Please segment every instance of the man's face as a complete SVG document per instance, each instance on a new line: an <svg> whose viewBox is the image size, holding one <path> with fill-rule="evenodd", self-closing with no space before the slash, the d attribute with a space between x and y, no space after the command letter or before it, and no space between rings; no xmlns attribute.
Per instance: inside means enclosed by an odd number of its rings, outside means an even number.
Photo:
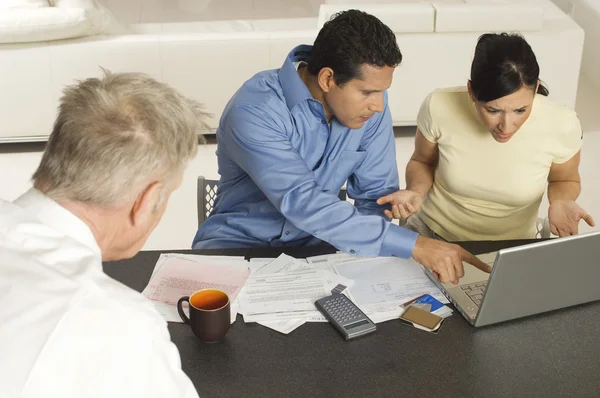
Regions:
<svg viewBox="0 0 600 398"><path fill-rule="evenodd" d="M361 67L361 76L349 81L341 87L333 84L330 90L324 93L324 98L325 104L335 118L342 124L351 129L360 129L368 119L369 119L377 112L381 113L384 109L384 90L386 90L391 86L393 75L395 68L387 66L379 67L363 64Z"/></svg>

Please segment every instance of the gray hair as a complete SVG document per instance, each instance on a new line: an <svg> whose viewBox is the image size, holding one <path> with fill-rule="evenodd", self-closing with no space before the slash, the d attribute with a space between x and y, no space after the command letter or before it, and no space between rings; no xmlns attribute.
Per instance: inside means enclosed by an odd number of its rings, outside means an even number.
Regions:
<svg viewBox="0 0 600 398"><path fill-rule="evenodd" d="M201 131L207 128L204 122L207 116L200 104L185 97L169 86L141 73L113 73L103 70L104 77L86 79L66 88L60 101L59 112L40 164L33 176L34 186L50 197L109 207L134 199L152 181L162 181L168 186L196 154L199 140L203 140Z"/></svg>

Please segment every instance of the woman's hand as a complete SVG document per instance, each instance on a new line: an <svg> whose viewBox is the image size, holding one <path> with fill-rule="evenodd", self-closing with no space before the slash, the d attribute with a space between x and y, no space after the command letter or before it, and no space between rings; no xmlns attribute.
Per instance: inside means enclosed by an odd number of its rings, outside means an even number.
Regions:
<svg viewBox="0 0 600 398"><path fill-rule="evenodd" d="M556 235L560 237L569 236L578 234L578 223L582 218L589 226L594 227L595 225L593 218L573 200L555 200L551 202L548 213L550 227L552 234Z"/></svg>

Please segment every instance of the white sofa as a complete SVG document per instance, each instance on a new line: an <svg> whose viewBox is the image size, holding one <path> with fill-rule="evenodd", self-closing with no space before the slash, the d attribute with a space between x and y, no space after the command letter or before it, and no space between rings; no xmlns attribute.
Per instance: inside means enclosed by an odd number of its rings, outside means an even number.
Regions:
<svg viewBox="0 0 600 398"><path fill-rule="evenodd" d="M95 0L1 0L0 5L0 44L47 41L73 38L106 33L123 33L109 11Z"/></svg>
<svg viewBox="0 0 600 398"><path fill-rule="evenodd" d="M600 0L552 0L585 31L585 41L581 68L583 73L592 80L597 87L600 87Z"/></svg>
<svg viewBox="0 0 600 398"><path fill-rule="evenodd" d="M464 85L468 79L471 59L477 38L486 31L521 31L533 47L541 66L541 77L549 87L553 99L574 108L584 39L584 31L550 0L441 0L437 2L387 0L393 4L364 0L363 4L353 0L351 5L334 1L321 5L312 17L296 18L199 21L172 23L136 23L127 25L127 34L103 35L44 42L0 44L0 142L44 141L50 133L62 87L79 79L100 75L100 67L115 71L142 71L173 86L203 103L214 116L210 123L212 130L218 126L218 119L225 104L242 83L258 71L280 67L288 51L297 44L311 44L323 22L337 9L358 8L377 15L395 31L404 59L395 74L393 84L389 91L392 116L395 125L414 125L419 105L428 92L438 87ZM110 9L110 0L104 0ZM297 4L300 0L289 0Z"/></svg>

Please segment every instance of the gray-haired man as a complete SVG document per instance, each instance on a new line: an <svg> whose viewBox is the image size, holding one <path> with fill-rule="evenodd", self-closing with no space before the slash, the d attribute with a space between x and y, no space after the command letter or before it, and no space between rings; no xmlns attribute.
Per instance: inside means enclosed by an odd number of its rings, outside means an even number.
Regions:
<svg viewBox="0 0 600 398"><path fill-rule="evenodd" d="M197 397L194 386L181 369L179 353L170 341L166 324L150 303L138 293L109 278L102 270L102 261L129 258L137 253L161 218L171 193L180 185L184 168L197 151L198 133L203 126L204 115L197 104L187 99L168 86L141 74L106 74L103 78L86 80L65 90L56 122L40 164L33 177L33 188L13 203L0 200L0 396L39 397Z"/></svg>

